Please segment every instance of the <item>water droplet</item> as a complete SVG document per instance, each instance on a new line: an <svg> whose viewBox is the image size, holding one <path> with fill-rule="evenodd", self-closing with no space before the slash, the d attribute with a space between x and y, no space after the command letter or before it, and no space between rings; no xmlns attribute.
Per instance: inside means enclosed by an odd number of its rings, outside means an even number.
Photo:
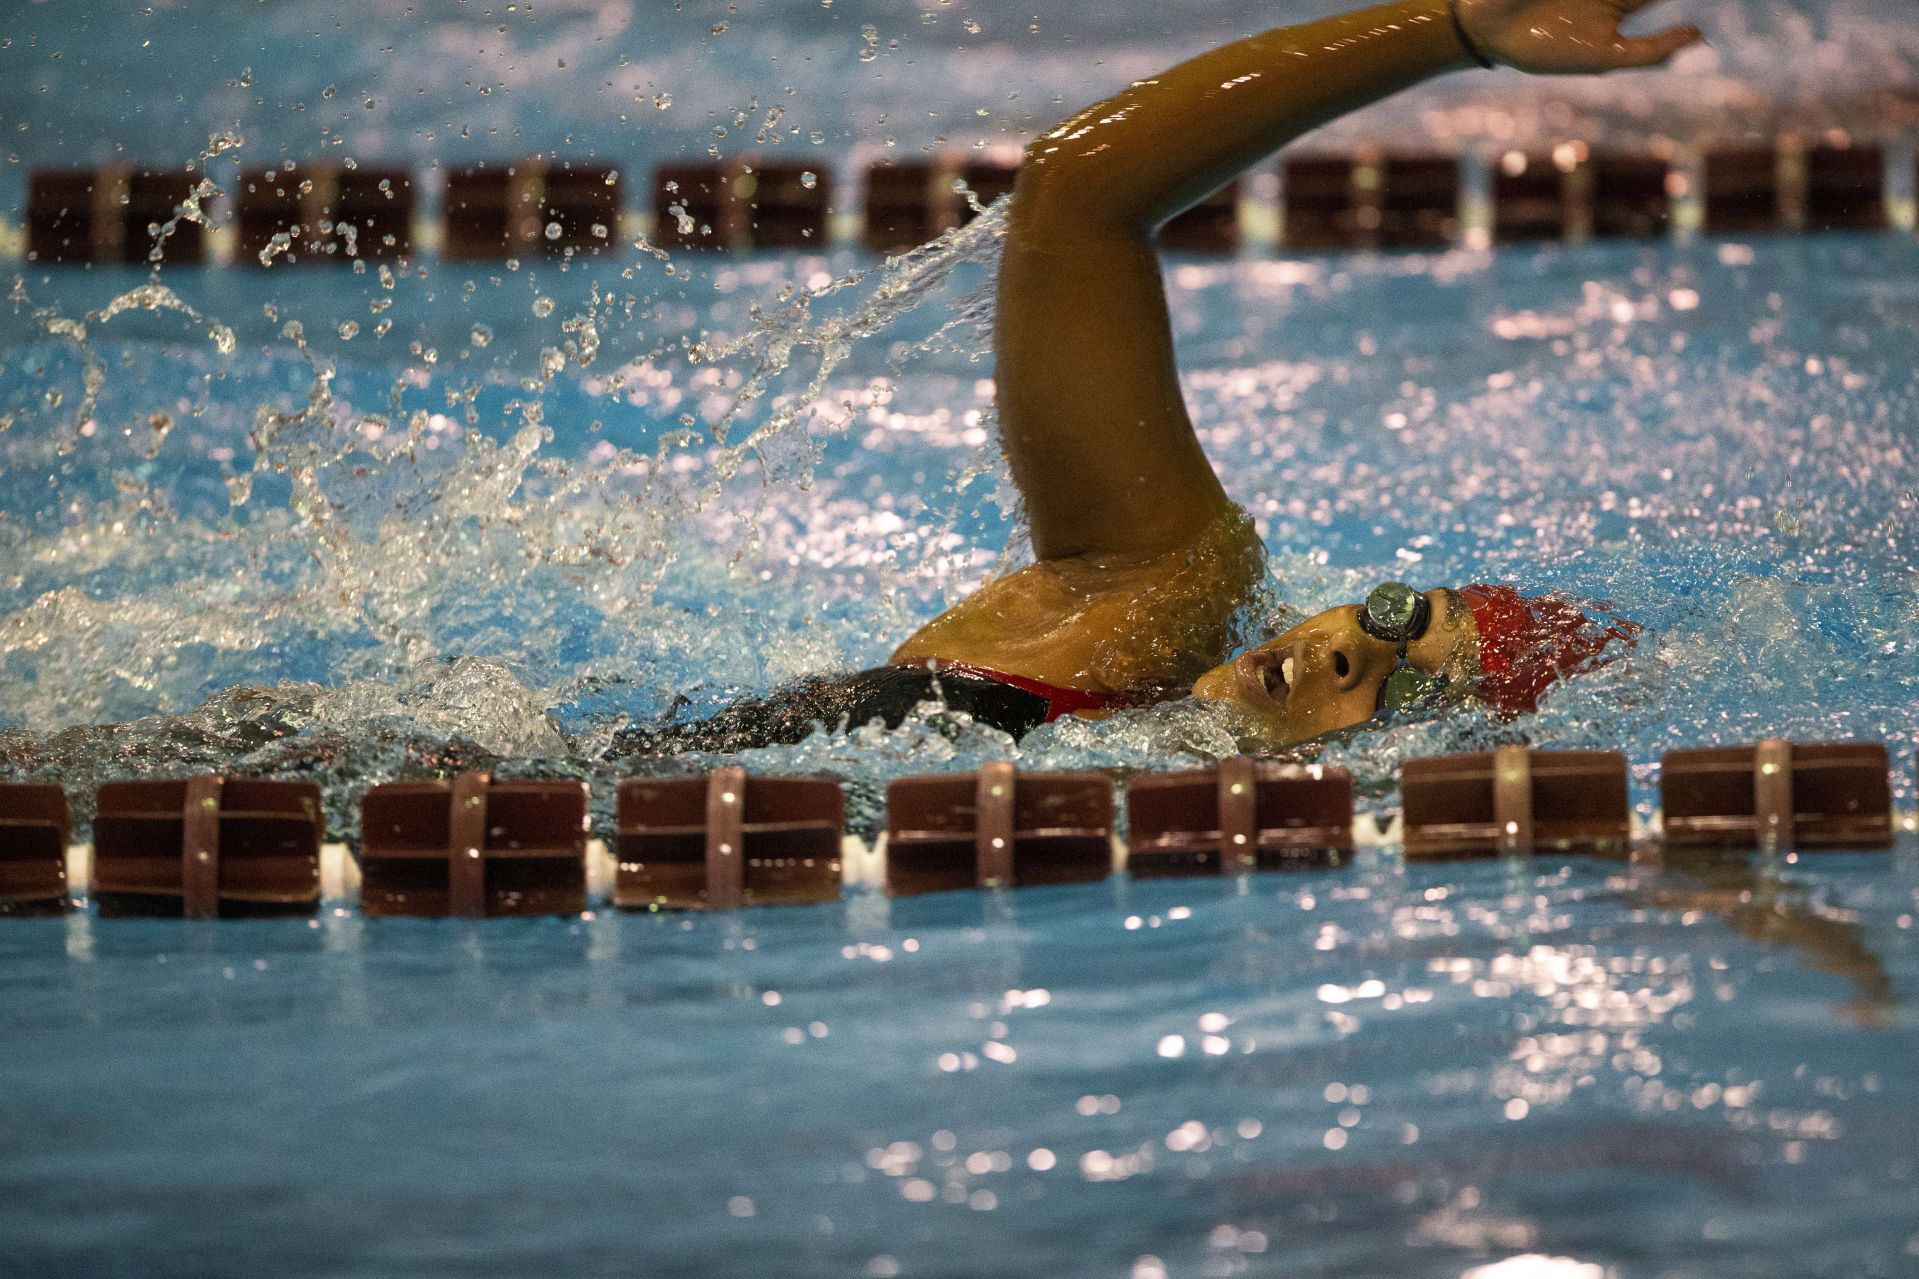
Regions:
<svg viewBox="0 0 1919 1279"><path fill-rule="evenodd" d="M800 177L801 185L805 188L812 189L817 187L817 175L810 171L804 171Z"/></svg>
<svg viewBox="0 0 1919 1279"><path fill-rule="evenodd" d="M360 330L360 325L355 321L350 320L340 323L338 330L341 340L352 340Z"/></svg>
<svg viewBox="0 0 1919 1279"><path fill-rule="evenodd" d="M657 109L665 110L671 107L673 99L671 93L661 92L654 95L652 102Z"/></svg>

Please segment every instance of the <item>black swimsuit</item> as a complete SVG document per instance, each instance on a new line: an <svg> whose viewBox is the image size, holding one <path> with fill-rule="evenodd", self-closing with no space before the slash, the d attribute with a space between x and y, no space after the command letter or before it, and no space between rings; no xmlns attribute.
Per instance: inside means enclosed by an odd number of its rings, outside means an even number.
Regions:
<svg viewBox="0 0 1919 1279"><path fill-rule="evenodd" d="M627 728L616 736L609 753L617 756L690 752L727 754L763 746L799 743L818 728L859 727L876 720L896 729L921 702L940 702L1017 739L1047 720L1052 706L1045 696L987 677L949 669L938 673L921 666L893 665L839 677L810 677L785 686L764 697L744 699L701 721Z"/></svg>

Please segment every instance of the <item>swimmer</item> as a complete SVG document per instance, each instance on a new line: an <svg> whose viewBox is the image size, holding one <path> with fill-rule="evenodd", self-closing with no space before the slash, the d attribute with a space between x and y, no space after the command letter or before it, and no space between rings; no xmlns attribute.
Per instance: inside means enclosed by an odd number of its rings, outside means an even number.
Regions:
<svg viewBox="0 0 1919 1279"><path fill-rule="evenodd" d="M1000 443L1024 501L1036 563L990 582L919 630L878 671L803 681L699 723L628 732L618 749L730 749L803 739L818 724L900 723L921 701L942 701L1016 737L1043 722L1192 696L1230 708L1245 742L1276 749L1459 698L1476 697L1508 715L1531 709L1553 681L1631 648L1637 626L1561 598L1529 598L1498 584L1424 590L1386 582L1360 603L1329 609L1232 659L1236 622L1264 582L1264 549L1247 515L1228 498L1205 456L1183 403L1154 237L1159 227L1305 131L1444 72L1502 65L1540 74L1594 73L1662 64L1702 36L1689 25L1628 37L1619 24L1649 0L1401 0L1240 40L1137 83L1063 122L1028 146L1007 215L994 335Z"/></svg>

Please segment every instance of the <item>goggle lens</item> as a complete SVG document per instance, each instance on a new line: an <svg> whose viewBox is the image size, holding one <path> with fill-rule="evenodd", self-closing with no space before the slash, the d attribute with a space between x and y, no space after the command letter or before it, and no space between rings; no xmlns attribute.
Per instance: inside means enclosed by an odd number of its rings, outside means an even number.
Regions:
<svg viewBox="0 0 1919 1279"><path fill-rule="evenodd" d="M1430 604L1425 598L1403 582L1390 581L1375 587L1368 595L1361 611L1362 628L1370 634L1389 643L1404 644L1419 637L1423 633L1430 618Z"/></svg>
<svg viewBox="0 0 1919 1279"><path fill-rule="evenodd" d="M1447 686L1447 678L1423 671L1409 665L1401 665L1390 674L1381 686L1378 711L1389 714L1398 713L1428 702Z"/></svg>
<svg viewBox="0 0 1919 1279"><path fill-rule="evenodd" d="M1430 703L1449 686L1447 676L1418 669L1407 658L1407 645L1425 634L1433 615L1429 600L1403 582L1389 581L1374 588L1367 597L1360 614L1361 628L1372 636L1399 648L1397 665L1380 686L1376 715L1394 715Z"/></svg>

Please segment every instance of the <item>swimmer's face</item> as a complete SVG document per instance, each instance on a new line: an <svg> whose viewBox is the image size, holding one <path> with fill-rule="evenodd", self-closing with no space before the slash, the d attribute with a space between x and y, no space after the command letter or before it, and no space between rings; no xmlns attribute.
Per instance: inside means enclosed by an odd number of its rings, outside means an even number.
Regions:
<svg viewBox="0 0 1919 1279"><path fill-rule="evenodd" d="M1367 633L1360 625L1360 605L1345 605L1322 612L1276 638L1203 675L1192 688L1195 697L1228 705L1244 719L1252 735L1268 746L1285 746L1363 723L1379 713L1383 685L1399 664L1397 646ZM1449 679L1452 689L1470 688L1476 671L1476 635L1469 610L1454 592L1442 589L1426 592L1433 618L1425 633L1408 645L1407 659L1416 669Z"/></svg>

